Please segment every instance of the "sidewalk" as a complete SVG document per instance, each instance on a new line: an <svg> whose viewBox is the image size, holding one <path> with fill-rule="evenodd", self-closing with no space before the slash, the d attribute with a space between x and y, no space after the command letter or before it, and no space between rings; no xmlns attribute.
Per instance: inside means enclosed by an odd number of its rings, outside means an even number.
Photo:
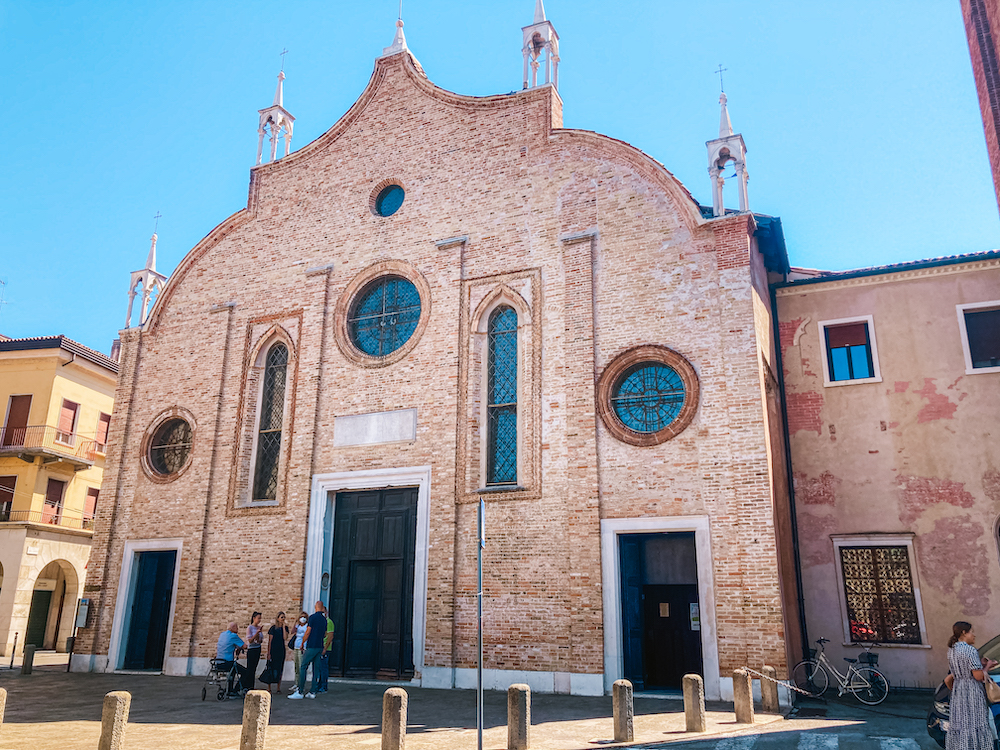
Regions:
<svg viewBox="0 0 1000 750"><path fill-rule="evenodd" d="M8 690L6 716L0 732L0 750L96 750L99 738L102 697L111 690L127 690L133 695L126 742L128 747L182 747L186 750L238 750L243 700L201 701L202 678L134 675L82 674L39 671L28 677L2 669L0 685ZM382 695L387 686L330 682L330 692L311 700L290 701L283 695L273 697L267 740L269 748L293 747L297 750L370 750L379 748ZM537 694L532 696L532 750L579 750L614 744L611 698ZM476 697L474 691L409 688L407 750L457 750L476 747ZM635 698L635 743L647 744L697 739L752 729L736 723L729 704L709 704L707 734L685 734L682 701L669 699ZM484 697L485 714L484 749L506 749L506 692L487 691ZM758 714L754 732L764 724L783 721L781 716Z"/></svg>

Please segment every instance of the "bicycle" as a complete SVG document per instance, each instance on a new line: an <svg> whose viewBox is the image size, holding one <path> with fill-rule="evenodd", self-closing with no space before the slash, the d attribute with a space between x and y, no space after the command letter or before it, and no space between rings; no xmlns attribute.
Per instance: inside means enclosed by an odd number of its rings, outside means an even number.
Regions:
<svg viewBox="0 0 1000 750"><path fill-rule="evenodd" d="M836 676L839 690L838 697L843 696L845 692L850 692L861 702L867 705L876 705L884 701L888 694L889 686L885 676L878 670L870 666L857 667L857 659L844 657L844 661L848 663L846 674L839 672L825 655L825 645L830 639L820 638L815 642L820 646L816 657L799 662L792 670L792 683L797 689L814 698L822 696L829 686L830 673Z"/></svg>

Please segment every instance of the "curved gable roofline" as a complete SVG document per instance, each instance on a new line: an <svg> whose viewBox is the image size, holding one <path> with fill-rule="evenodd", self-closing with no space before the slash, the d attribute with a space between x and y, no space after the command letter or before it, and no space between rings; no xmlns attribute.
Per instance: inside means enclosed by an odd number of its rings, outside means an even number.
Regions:
<svg viewBox="0 0 1000 750"><path fill-rule="evenodd" d="M412 85L425 95L445 104L464 109L493 109L510 106L521 106L527 101L538 99L548 104L550 110L552 93L558 94L553 87L545 86L517 92L479 97L458 94L439 87L430 81L408 51L404 50L391 56L378 58L369 83L352 107L327 131L300 149L275 161L253 167L251 172L262 174L291 166L333 142L352 125L375 97L388 72L395 67L400 67Z"/></svg>
<svg viewBox="0 0 1000 750"><path fill-rule="evenodd" d="M681 214L691 229L707 223L700 210L699 204L683 184L661 163L639 149L623 141L592 131L577 129L553 129L550 136L550 141L557 143L561 141L571 143L578 142L589 150L603 152L610 157L624 161L650 182L660 186L671 197L681 210Z"/></svg>

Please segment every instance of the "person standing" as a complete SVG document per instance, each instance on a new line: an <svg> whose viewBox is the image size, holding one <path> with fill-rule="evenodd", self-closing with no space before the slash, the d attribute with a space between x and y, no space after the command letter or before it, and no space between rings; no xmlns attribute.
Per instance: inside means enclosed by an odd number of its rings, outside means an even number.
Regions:
<svg viewBox="0 0 1000 750"><path fill-rule="evenodd" d="M280 685L284 669L286 642L289 637L289 629L285 623L285 612L279 612L274 623L268 631L267 660L262 679L268 686L269 693L271 689L271 685L275 686L274 694L281 694ZM265 681L263 677L269 678Z"/></svg>
<svg viewBox="0 0 1000 750"><path fill-rule="evenodd" d="M253 689L256 678L256 670L260 660L263 636L261 625L262 612L253 611L250 623L247 628L247 663L246 672L243 677L243 687L247 690Z"/></svg>
<svg viewBox="0 0 1000 750"><path fill-rule="evenodd" d="M290 640L288 645L292 651L295 677L292 689L292 693L298 692L298 688L303 650L304 639L307 628L308 618L308 614L303 610L293 626L294 635L292 640Z"/></svg>
<svg viewBox="0 0 1000 750"><path fill-rule="evenodd" d="M322 654L316 662L320 665L319 672L319 679L317 692L324 693L328 691L329 669L329 654L334 632L334 623L329 617L328 609L324 606L323 613L326 619L326 628Z"/></svg>
<svg viewBox="0 0 1000 750"><path fill-rule="evenodd" d="M985 680L990 679L975 647L975 634L971 623L960 621L953 624L953 633L948 643L948 658L951 674L944 681L951 691L949 725L946 737L946 750L993 750L995 730L991 711L987 702L984 687Z"/></svg>
<svg viewBox="0 0 1000 750"><path fill-rule="evenodd" d="M326 634L326 617L324 613L324 604L318 600L315 605L315 611L308 619L303 645L303 651L298 682L298 692L288 695L289 699L315 698L318 687L318 671L315 662L322 653ZM313 667L312 685L309 692L303 695L307 670L311 663Z"/></svg>

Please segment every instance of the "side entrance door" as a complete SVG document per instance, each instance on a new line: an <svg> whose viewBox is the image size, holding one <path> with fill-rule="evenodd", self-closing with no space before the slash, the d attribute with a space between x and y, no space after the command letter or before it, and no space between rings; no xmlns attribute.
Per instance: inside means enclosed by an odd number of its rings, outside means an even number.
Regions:
<svg viewBox="0 0 1000 750"><path fill-rule="evenodd" d="M44 647L44 638L53 592L49 590L33 590L25 636L25 644L34 645L40 649Z"/></svg>
<svg viewBox="0 0 1000 750"><path fill-rule="evenodd" d="M134 565L132 602L124 657L122 668L129 670L161 670L163 665L176 559L176 550L137 553Z"/></svg>
<svg viewBox="0 0 1000 750"><path fill-rule="evenodd" d="M348 677L395 679L413 676L414 671L412 627L417 488L390 489L339 493L336 497L330 611L335 628L330 657L330 673Z"/></svg>

